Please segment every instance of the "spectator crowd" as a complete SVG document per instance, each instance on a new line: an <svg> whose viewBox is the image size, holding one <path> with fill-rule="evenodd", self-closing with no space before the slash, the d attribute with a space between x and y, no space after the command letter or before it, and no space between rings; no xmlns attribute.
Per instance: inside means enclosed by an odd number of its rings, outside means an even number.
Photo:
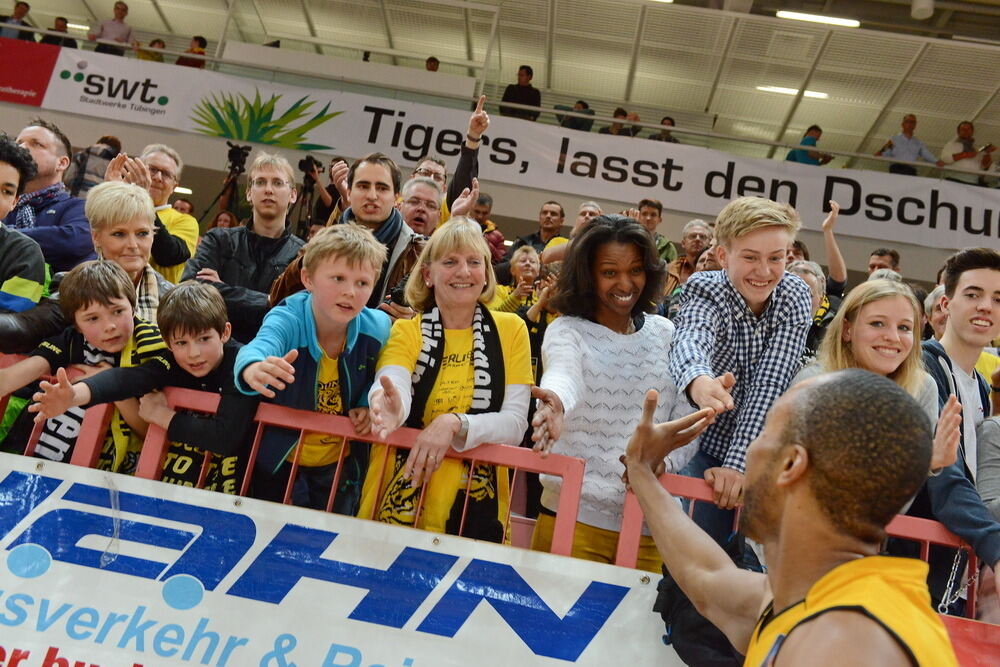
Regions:
<svg viewBox="0 0 1000 667"><path fill-rule="evenodd" d="M625 211L605 211L591 200L568 212L557 197L540 205L537 230L509 241L493 217L495 199L479 189L479 151L490 122L482 96L471 114L455 166L432 154L415 161L410 177L384 152L312 167L313 183L325 176L307 240L294 234L288 215L301 193L292 165L280 155L258 150L246 173L247 218L221 209L203 232L187 199L172 199L185 159L171 146L155 142L130 155L112 134L76 151L59 126L40 118L0 139L0 352L25 356L0 372L0 395L11 395L0 433L3 451L22 453L35 424L42 424L33 456L68 463L87 406L114 405L98 468L134 474L149 424L163 427L170 443L162 481L236 494L246 474L251 496L309 507L502 543L509 537L510 477L503 467L447 456L491 442L580 457L587 461L572 555L613 564L626 491L623 470L643 504L651 531L642 538L638 567L672 576L740 654L757 655L756 641L725 620L747 616L699 597L709 563L728 570L733 552L746 567L790 567L771 550L789 535L776 508L803 515L863 555L918 556L907 543L883 542L885 523L897 513L934 519L972 546L988 578L1000 559L1000 426L991 415L1000 412L1000 253L990 248L964 248L948 258L930 295L902 278L903 260L893 248L872 248L865 282L851 286L836 236L837 202L822 224L826 271L797 237L802 221L791 206L755 196L730 201L714 220L691 219L673 241L661 233L664 202L646 198ZM401 426L421 430L410 450L311 432L266 431L250 470L253 417L260 402L348 417L356 432L384 443ZM929 565L906 580L923 592L922 610L962 614L969 577L964 551L932 548ZM971 123L962 123L938 160L914 135L916 118L909 114L879 155L980 169L990 166L993 146L977 147ZM533 549L549 550L562 484L544 475L532 485ZM666 471L706 480L715 502L695 504L690 526L651 475ZM112 18L90 35L105 52L121 54L132 41L125 2L116 2ZM529 66L503 94L500 113L533 121L539 113L503 105L541 106ZM210 416L172 408L161 391L169 386L219 393L219 410ZM816 148L823 130L814 125L787 159L821 165L831 158ZM601 133L638 137L638 116L619 108ZM903 628L897 642L924 657L945 649ZM841 444L842 438L883 443L891 464ZM0 35L19 37L28 3L18 2ZM673 119L665 116L653 140L672 143ZM798 599L774 585L774 607ZM809 475L808 495L794 495L799 475ZM203 480L197 467L208 452L212 464ZM190 53L204 54L204 38L194 37ZM892 446L901 437L920 446Z"/></svg>

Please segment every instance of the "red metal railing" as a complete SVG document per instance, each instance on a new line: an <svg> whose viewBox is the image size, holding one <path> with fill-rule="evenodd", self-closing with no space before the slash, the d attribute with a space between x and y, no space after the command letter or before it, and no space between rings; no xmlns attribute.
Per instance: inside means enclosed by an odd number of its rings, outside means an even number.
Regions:
<svg viewBox="0 0 1000 667"><path fill-rule="evenodd" d="M563 485L552 543L552 553L570 555L584 472L584 460L554 454L544 459L529 449L501 445L485 444L464 452L449 451L446 457L468 462L470 466L482 463L513 469L518 472L542 473L562 477ZM291 456L291 470L282 501L287 504L291 502L292 490L299 468L302 433L315 432L371 443L379 442L373 435L357 435L349 418L261 403L253 419L257 425L240 493L247 494L264 431L268 426L300 432L299 442ZM168 447L165 431L155 425L150 425L138 463L136 476L151 479L160 479ZM218 408L219 395L175 388L166 388L167 403L173 408L212 413ZM416 429L400 428L388 438L388 446L407 449L411 448L420 432ZM338 465L326 506L328 512L332 509L340 484L342 466ZM93 445L99 454L100 444L77 441L74 458L87 456ZM200 475L199 486L203 484L213 455L206 451ZM506 540L508 527L513 519L509 508L504 526ZM467 494L459 534L464 526L469 494ZM422 490L416 511L418 515L422 509L424 495ZM513 488L521 475L514 474L511 483ZM348 451L345 446L341 452L340 464ZM515 495L515 489L511 488L511 496Z"/></svg>

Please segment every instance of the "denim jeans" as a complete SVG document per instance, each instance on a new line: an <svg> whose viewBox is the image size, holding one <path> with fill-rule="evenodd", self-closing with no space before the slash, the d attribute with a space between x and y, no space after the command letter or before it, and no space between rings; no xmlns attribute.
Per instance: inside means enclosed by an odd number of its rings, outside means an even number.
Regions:
<svg viewBox="0 0 1000 667"><path fill-rule="evenodd" d="M734 531L735 510L727 510L721 509L711 502L696 502L692 517L696 524L712 537L721 546L725 546ZM723 465L721 460L701 450L700 449L680 473L681 475L703 479L706 470ZM686 501L685 510L689 505L690 501Z"/></svg>

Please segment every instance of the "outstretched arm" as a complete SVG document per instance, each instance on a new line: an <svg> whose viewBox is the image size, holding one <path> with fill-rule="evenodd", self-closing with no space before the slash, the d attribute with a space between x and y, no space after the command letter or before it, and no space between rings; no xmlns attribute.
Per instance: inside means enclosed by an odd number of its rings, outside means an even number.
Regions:
<svg viewBox="0 0 1000 667"><path fill-rule="evenodd" d="M641 505L646 521L662 558L671 575L699 611L722 631L737 650L745 653L759 614L764 604L771 596L766 575L739 569L720 546L691 520L671 495L662 486L652 470L671 451L688 443L708 425L713 411L706 409L664 424L653 424L658 396L656 390L649 390L644 403L642 419L627 447L624 459L629 483Z"/></svg>
<svg viewBox="0 0 1000 667"><path fill-rule="evenodd" d="M824 242L830 278L840 283L845 283L848 277L846 264L834 234L834 229L839 213L840 207L837 202L830 200L829 204L831 208L830 212L822 224Z"/></svg>

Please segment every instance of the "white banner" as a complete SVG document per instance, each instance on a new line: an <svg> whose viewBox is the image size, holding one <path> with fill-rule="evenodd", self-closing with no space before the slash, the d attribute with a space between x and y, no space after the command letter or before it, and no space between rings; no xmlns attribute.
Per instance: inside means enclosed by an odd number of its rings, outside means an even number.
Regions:
<svg viewBox="0 0 1000 667"><path fill-rule="evenodd" d="M778 161L737 157L718 151L689 146L581 132L495 116L480 153L480 176L486 180L601 199L638 202L642 198L658 198L669 209L714 214L735 196L762 195L794 204L808 226L817 229L828 199L836 199L842 207L838 233L943 248L995 245L1000 233L1000 191L938 180L859 170L838 170ZM211 72L62 48L46 92L42 107L164 127L283 148L358 156L381 150L407 166L426 153L436 153L456 162L468 120L468 112L351 93L299 88Z"/></svg>
<svg viewBox="0 0 1000 667"><path fill-rule="evenodd" d="M675 654L662 644L663 623L651 610L658 577L626 569L128 477L0 453L0 663L8 665L20 651L23 667L209 665L216 667L434 667L438 666L681 665Z"/></svg>

